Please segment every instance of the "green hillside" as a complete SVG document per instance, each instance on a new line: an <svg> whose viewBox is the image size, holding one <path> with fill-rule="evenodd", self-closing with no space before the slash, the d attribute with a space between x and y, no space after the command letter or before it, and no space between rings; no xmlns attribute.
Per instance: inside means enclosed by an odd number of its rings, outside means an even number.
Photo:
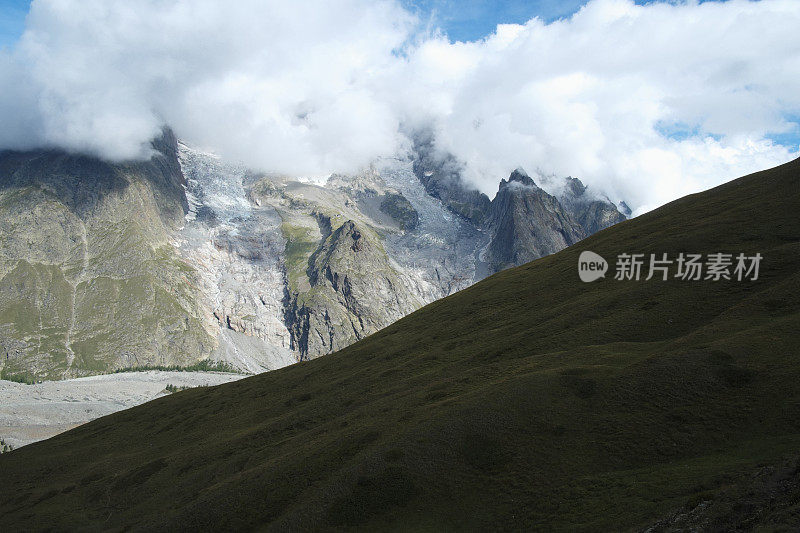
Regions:
<svg viewBox="0 0 800 533"><path fill-rule="evenodd" d="M51 439L0 455L0 529L224 529L499 530L622 530L644 528L685 507L705 530L794 525L800 517L798 468L790 467L800 448L800 168L799 160L681 200L599 233L562 252L501 273L423 309L339 353L218 387L188 390L98 420ZM593 250L611 261L620 253L760 253L764 257L758 281L614 281L613 276L587 285L577 279L577 258L582 250Z"/></svg>

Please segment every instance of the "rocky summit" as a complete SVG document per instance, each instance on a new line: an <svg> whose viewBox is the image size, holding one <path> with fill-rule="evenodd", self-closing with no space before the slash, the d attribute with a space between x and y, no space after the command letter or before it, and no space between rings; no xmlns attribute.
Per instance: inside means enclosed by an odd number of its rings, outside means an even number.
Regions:
<svg viewBox="0 0 800 533"><path fill-rule="evenodd" d="M144 162L110 163L88 156L54 151L0 152L0 369L3 378L19 380L53 379L103 373L130 367L190 367L203 360L254 373L339 350L433 301L458 291L493 273L560 250L597 231L626 218L609 199L592 196L576 178L541 184L561 194L551 195L520 169L503 181L493 201L463 181L459 164L452 156L437 153L430 138L420 137L410 156L380 160L357 175L331 175L325 184L252 171L180 143L169 130L153 142L153 156Z"/></svg>

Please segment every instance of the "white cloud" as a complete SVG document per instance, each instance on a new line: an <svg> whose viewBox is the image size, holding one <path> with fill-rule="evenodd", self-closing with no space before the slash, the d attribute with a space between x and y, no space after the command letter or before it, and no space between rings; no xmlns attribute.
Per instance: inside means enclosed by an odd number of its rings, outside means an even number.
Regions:
<svg viewBox="0 0 800 533"><path fill-rule="evenodd" d="M797 153L765 140L765 136L786 127L783 116L800 112L800 39L796 37L800 21L800 2L782 1L636 5L623 0L599 0L590 3L570 19L547 24L535 19L512 30L504 28L484 43L471 45L468 74L461 73L426 91L448 101L438 118L441 147L468 162L468 176L487 193L493 193L497 177L521 165L531 171L579 176L592 187L626 199L633 205L647 209L675 198L796 157ZM669 138L661 133L677 123L692 131L687 139ZM427 54L424 46L415 53Z"/></svg>
<svg viewBox="0 0 800 533"><path fill-rule="evenodd" d="M403 44L415 21L395 3L362 0L289 2L252 0L232 2L201 0L159 1L53 0L33 2L27 28L13 59L25 65L37 96L35 113L42 124L36 131L16 131L31 144L51 144L75 150L87 150L115 159L138 157L145 153L147 144L165 122L189 141L270 170L300 174L320 174L335 168L348 170L392 148L397 139L398 118L379 95L368 89L370 81L398 59L392 51Z"/></svg>
<svg viewBox="0 0 800 533"><path fill-rule="evenodd" d="M623 198L640 211L731 178L789 160L798 153L767 141L767 135L789 129L786 117L800 115L800 2L779 0L637 5L625 0L594 0L571 18L547 24L535 18L524 25L501 25L493 36L476 43L451 43L439 34L421 34L418 22L394 1L241 1L181 0L176 1L35 0L26 33L15 51L0 54L0 147L22 148L49 144L119 159L142 156L148 141L166 122L188 141L262 169L305 176L355 170L403 146L401 127L434 126L440 147L467 163L467 179L492 196L500 179L519 166L546 174L573 175L615 198ZM680 129L683 135L664 136Z"/></svg>

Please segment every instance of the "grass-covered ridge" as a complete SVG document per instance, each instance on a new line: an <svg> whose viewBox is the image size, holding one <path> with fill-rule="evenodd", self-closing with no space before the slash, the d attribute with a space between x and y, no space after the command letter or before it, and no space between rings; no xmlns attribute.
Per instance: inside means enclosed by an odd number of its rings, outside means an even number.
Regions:
<svg viewBox="0 0 800 533"><path fill-rule="evenodd" d="M759 465L778 465L800 445L800 160L684 199L601 232L560 253L493 276L457 294L434 303L338 353L222 386L188 390L103 418L56 437L0 456L0 484L10 496L0 500L0 529L266 529L555 530L626 530L652 524L682 507L723 499L735 486L745 486ZM583 285L577 278L577 255L587 248L611 260L620 253L761 253L764 258L757 282L603 281ZM757 508L749 526L791 524L792 508ZM736 518L722 513L718 529L732 529Z"/></svg>

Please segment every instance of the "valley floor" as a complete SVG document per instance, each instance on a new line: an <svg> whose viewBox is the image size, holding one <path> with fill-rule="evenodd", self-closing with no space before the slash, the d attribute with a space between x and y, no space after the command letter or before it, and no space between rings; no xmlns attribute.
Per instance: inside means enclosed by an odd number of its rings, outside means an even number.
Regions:
<svg viewBox="0 0 800 533"><path fill-rule="evenodd" d="M212 386L237 380L247 376L242 374L215 372L146 371L142 372L128 372L56 381L47 381L31 385L0 380L0 438L15 448L48 438L100 417L141 404L169 393L167 386L178 389L186 387Z"/></svg>

